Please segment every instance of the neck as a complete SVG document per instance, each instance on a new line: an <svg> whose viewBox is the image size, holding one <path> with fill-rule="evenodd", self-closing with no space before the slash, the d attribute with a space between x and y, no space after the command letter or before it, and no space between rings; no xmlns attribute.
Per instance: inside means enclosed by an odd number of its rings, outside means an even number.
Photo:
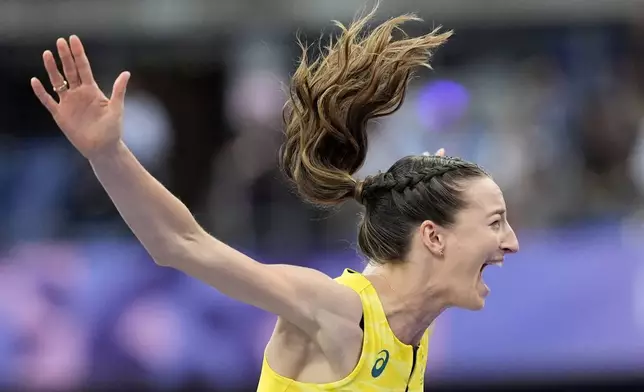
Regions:
<svg viewBox="0 0 644 392"><path fill-rule="evenodd" d="M441 287L439 282L432 281L428 263L415 263L410 261L398 264L371 266L367 267L365 273L375 285L384 308L390 326L398 339L405 344L418 345L424 333L434 321L447 307L447 299L446 292Z"/></svg>

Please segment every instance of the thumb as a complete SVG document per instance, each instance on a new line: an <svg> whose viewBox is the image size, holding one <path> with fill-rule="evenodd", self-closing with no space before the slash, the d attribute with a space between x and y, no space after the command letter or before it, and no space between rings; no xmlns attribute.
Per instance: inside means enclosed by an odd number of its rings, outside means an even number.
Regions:
<svg viewBox="0 0 644 392"><path fill-rule="evenodd" d="M126 71L121 73L117 78L114 83L112 92L111 97L111 104L122 106L124 103L127 85L130 78L130 73Z"/></svg>

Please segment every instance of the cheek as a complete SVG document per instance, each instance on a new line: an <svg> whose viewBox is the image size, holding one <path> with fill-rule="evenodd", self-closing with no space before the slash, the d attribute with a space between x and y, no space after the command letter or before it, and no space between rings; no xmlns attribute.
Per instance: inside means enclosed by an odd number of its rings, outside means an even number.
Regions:
<svg viewBox="0 0 644 392"><path fill-rule="evenodd" d="M499 237L496 232L489 230L472 230L460 236L454 236L447 244L452 254L459 264L466 266L470 269L476 267L477 271L480 267L481 263L491 256L494 255L499 246Z"/></svg>
<svg viewBox="0 0 644 392"><path fill-rule="evenodd" d="M473 239L471 240L456 240L449 244L449 251L451 262L454 268L463 271L471 271L476 265L476 269L480 268L480 264L483 252L481 244L477 240Z"/></svg>
<svg viewBox="0 0 644 392"><path fill-rule="evenodd" d="M476 264L480 267L480 263L495 253L499 246L501 231L496 231L486 224L476 223L462 224L446 233L446 247L448 252L461 264L471 265Z"/></svg>

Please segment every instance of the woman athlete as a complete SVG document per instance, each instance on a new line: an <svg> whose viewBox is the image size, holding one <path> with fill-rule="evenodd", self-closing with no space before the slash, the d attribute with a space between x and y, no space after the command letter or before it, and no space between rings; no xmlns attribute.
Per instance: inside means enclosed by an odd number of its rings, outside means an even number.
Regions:
<svg viewBox="0 0 644 392"><path fill-rule="evenodd" d="M93 78L91 68L78 36L56 40L63 73L58 70L52 52L43 52L44 64L59 101L48 94L39 79L30 80L34 92L72 144L88 159L96 175L127 224L158 265L175 268L205 282L226 295L280 316L266 349L258 389L263 392L290 391L422 391L431 324L446 308L482 309L488 289L481 279L484 266L502 262L505 254L518 251L518 241L507 220L506 207L501 190L483 169L472 163L444 156L411 156L400 159L386 172L358 180L351 176L363 165L367 151L367 124L371 119L394 112L402 102L411 73L418 66L429 66L431 51L443 44L451 34L435 31L419 37L394 40L391 34L404 22L418 19L404 15L384 22L367 35L362 32L375 10L347 27L341 26L342 34L317 61L309 63L305 53L291 81L290 94L284 113L286 140L280 152L282 168L305 200L321 205L336 205L353 198L365 207L358 234L358 247L370 263L363 273L347 270L335 280L313 269L286 265L267 265L257 262L210 236L195 220L189 210L140 165L121 139L124 99L130 74L125 71L116 78L110 99L103 94Z"/></svg>

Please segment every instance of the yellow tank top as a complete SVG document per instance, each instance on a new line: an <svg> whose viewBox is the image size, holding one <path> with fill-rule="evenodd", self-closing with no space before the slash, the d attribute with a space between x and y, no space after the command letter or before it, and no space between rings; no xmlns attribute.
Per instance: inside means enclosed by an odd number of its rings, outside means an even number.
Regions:
<svg viewBox="0 0 644 392"><path fill-rule="evenodd" d="M419 392L423 391L424 376L426 368L429 336L431 328L426 331L417 349L398 340L390 328L383 308L375 289L367 278L355 271L346 269L342 275L334 280L351 288L359 294L363 308L364 335L362 352L357 365L351 373L343 379L332 383L317 384L298 382L279 375L269 367L265 355L257 392L305 392L328 391L358 391L365 392L398 391Z"/></svg>

